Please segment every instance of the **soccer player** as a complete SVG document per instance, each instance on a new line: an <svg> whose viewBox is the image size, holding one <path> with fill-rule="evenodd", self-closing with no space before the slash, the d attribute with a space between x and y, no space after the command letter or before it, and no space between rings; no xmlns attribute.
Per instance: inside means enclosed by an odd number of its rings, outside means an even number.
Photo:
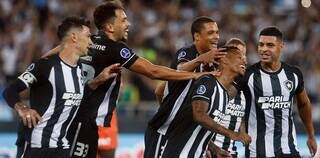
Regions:
<svg viewBox="0 0 320 158"><path fill-rule="evenodd" d="M217 24L214 20L206 16L202 16L195 19L192 23L191 28L191 32L193 39L193 44L190 46L184 47L180 49L176 52L175 60L171 63L171 68L180 70L201 72L209 70L204 70L209 64L213 63L218 64L217 60L225 56L226 52L221 51L224 49L217 50L217 46L219 38L219 32ZM144 158L151 158L158 157L160 153L159 151L161 147L165 141L165 134L171 123L174 118L183 104L193 81L191 80L184 81L169 81L158 86L156 92L160 105L158 112L155 115L149 122L145 134L145 147ZM161 97L163 94L165 90L165 97Z"/></svg>
<svg viewBox="0 0 320 158"><path fill-rule="evenodd" d="M228 91L229 97L230 95L230 100L226 107L225 113L225 117L221 120L220 126L221 125L227 128L236 132L238 132L241 130L245 131L245 128L242 123L243 123L242 120L244 116L245 112L245 98L243 92L239 88L235 82L233 88L232 88ZM216 134L213 138L211 144L214 149L214 153L215 153L214 157L221 158L228 158L226 157L232 158L232 157L236 158L238 154L237 149L235 145L235 141L229 138L220 134ZM225 45L230 46L237 47L243 55L244 56L246 56L246 47L245 43L241 40L237 38L231 38Z"/></svg>
<svg viewBox="0 0 320 158"><path fill-rule="evenodd" d="M300 116L306 128L308 137L307 144L312 155L316 152L317 147L312 119L311 106L308 96L304 87L304 83L303 76L299 68L289 65L281 61L280 60L281 51L284 46L282 33L277 27L266 27L259 33L258 53L260 58L259 62L253 65L248 68L243 80L244 88L243 88L246 99L246 124L248 134L252 137L252 141L246 149L246 157L255 157L259 158L266 157L280 157L301 158L297 147L295 127L293 121L292 109L294 97L296 99Z"/></svg>
<svg viewBox="0 0 320 158"><path fill-rule="evenodd" d="M224 127L219 124L224 117L229 98L227 91L231 86L236 77L245 73L246 58L236 47L226 47L227 54L225 58L220 58L220 63L218 67L222 74L215 78L213 75L204 75L194 83L186 101L185 104L179 112L173 121L171 126L167 129L167 140L161 151L160 157L165 158L175 158L179 157L183 158L190 157L204 157L208 144L214 133L218 133L226 136L234 140L240 141L247 145L250 141L250 137L244 132L235 132Z"/></svg>
<svg viewBox="0 0 320 158"><path fill-rule="evenodd" d="M78 109L82 98L84 98L84 88L93 89L108 79L117 76L112 70L119 71L118 65L113 65L105 69L94 79L89 82L85 85L83 84L80 66L78 64L79 58L87 53L88 47L92 42L90 39L89 21L74 17L68 17L59 25L57 33L60 40L61 38L61 51L57 54L53 55L48 58L44 58L30 65L24 73L20 75L16 81L4 90L3 95L8 104L17 111L25 126L24 131L24 138L27 139L27 145L22 157L29 158L37 157L38 158L44 157L49 158L68 158L70 150L70 143L66 136L70 125ZM30 88L30 108L20 101L19 93Z"/></svg>
<svg viewBox="0 0 320 158"><path fill-rule="evenodd" d="M92 77L95 76L105 67L115 63L120 63L122 67L124 67L132 71L148 77L152 79L173 80L181 80L194 79L204 74L205 73L184 72L175 70L162 66L155 65L151 63L143 58L137 56L125 43L127 39L130 24L123 8L119 5L115 3L107 3L97 7L94 12L94 22L99 31L96 35L92 36L93 45L92 43L87 59L88 64L84 66L88 75ZM71 140L74 135L74 143L72 148L74 152L71 156L76 157L96 157L98 138L97 126L110 126L110 121L112 116L112 112L116 106L120 83L120 75L116 76L113 80L109 80L92 92L92 96L95 96L82 101L76 120L77 131L71 135Z"/></svg>

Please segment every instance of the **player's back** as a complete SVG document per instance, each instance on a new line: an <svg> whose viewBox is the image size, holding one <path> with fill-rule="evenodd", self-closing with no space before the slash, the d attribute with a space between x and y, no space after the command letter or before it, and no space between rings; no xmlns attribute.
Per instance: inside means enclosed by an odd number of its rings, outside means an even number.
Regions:
<svg viewBox="0 0 320 158"><path fill-rule="evenodd" d="M282 62L281 67L277 72L268 72L262 69L260 63L258 63L248 68L244 79L245 85L244 91L246 96L247 102L246 119L248 123L247 128L248 133L251 137L252 141L249 147L246 151L246 156L265 157L293 156L300 155L297 149L295 128L293 121L292 110L293 102L295 94L301 92L303 88L303 78L299 69L295 67L286 64Z"/></svg>

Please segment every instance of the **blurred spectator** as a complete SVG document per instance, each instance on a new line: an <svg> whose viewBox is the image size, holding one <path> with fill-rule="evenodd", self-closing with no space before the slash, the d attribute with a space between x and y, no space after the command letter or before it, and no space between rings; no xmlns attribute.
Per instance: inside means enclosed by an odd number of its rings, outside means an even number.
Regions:
<svg viewBox="0 0 320 158"><path fill-rule="evenodd" d="M138 54L146 57L154 63L165 65L169 66L173 53L179 48L190 42L191 37L189 28L193 18L200 15L207 15L212 17L218 22L221 40L226 40L232 37L238 37L247 42L248 62L252 63L257 61L256 49L257 45L257 34L261 28L270 25L277 25L285 34L285 40L286 48L284 49L283 58L286 62L299 66L304 74L305 80L305 86L313 102L319 102L320 90L320 35L320 0L313 0L310 8L302 8L299 1L285 0L232 0L228 1L220 0L124 0L131 26L128 44L135 49ZM56 45L57 41L55 24L65 17L72 15L79 15L92 19L92 12L95 6L104 2L101 0L0 0L0 61L1 67L0 74L0 84L2 80L9 81L11 77L15 75L43 53L47 51ZM131 98L133 96L145 96L134 100L150 100L155 83L142 77L135 77L134 79L129 75L127 80L131 83L124 92L124 98ZM138 89L140 94L136 95L136 89Z"/></svg>

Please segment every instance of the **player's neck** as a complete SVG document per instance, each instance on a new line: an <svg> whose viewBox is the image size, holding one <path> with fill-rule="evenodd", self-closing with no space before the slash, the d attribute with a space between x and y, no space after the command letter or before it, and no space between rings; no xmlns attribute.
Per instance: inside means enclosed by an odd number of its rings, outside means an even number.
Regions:
<svg viewBox="0 0 320 158"><path fill-rule="evenodd" d="M261 62L261 68L266 71L269 72L274 72L278 71L281 67L281 63L280 61L276 61L271 63Z"/></svg>
<svg viewBox="0 0 320 158"><path fill-rule="evenodd" d="M232 86L232 82L233 82L237 75L238 74L236 74L232 72L227 70L223 70L222 72L221 70L221 75L217 77L216 77L219 82L223 85L226 90L227 90Z"/></svg>
<svg viewBox="0 0 320 158"><path fill-rule="evenodd" d="M68 45L63 45L63 47L59 54L59 56L63 62L67 63L69 65L74 67L77 66L78 61L80 57L79 56L77 53L78 50L75 48Z"/></svg>
<svg viewBox="0 0 320 158"><path fill-rule="evenodd" d="M107 37L113 41L117 41L117 38L113 35L115 34L105 31L104 32Z"/></svg>
<svg viewBox="0 0 320 158"><path fill-rule="evenodd" d="M199 43L195 42L194 43L194 44L198 53L201 54L203 54L207 52L209 50L204 50Z"/></svg>

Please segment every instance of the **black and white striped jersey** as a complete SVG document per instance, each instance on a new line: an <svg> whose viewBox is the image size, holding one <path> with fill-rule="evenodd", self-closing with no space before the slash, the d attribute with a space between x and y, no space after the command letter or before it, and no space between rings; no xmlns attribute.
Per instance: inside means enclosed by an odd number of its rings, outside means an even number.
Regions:
<svg viewBox="0 0 320 158"><path fill-rule="evenodd" d="M196 158L203 157L207 148L209 140L210 141L214 133L207 129L203 127L199 124L193 120L192 105L192 101L197 100L201 100L205 101L209 103L208 111L207 113L215 122L220 123L224 116L226 105L228 102L228 96L227 92L214 76L210 75L205 75L196 80L189 93L187 100L178 113L167 132L168 139L166 143L162 148L164 148L161 154L162 158L192 158Z"/></svg>
<svg viewBox="0 0 320 158"><path fill-rule="evenodd" d="M252 137L252 141L247 149L246 147L246 157L281 157L284 155L292 157L299 155L297 147L295 127L293 122L292 109L293 101L295 95L303 91L304 85L303 77L301 71L297 68L282 62L281 67L277 72L268 72L262 69L260 63L257 63L247 69L244 79L244 87L243 88L246 99L246 111L247 133Z"/></svg>
<svg viewBox="0 0 320 158"><path fill-rule="evenodd" d="M193 80L186 80L184 81L169 81L167 82L165 87L163 101L160 106L157 112L154 116L149 122L149 126L153 129L156 130L164 136L169 126L179 110L185 101ZM191 45L191 46L184 47L180 49L176 52L175 60L172 62L171 67L173 69L177 69L177 66L181 63L190 61L196 58L199 54L197 50L196 49L195 45ZM200 71L200 65L195 71L199 72Z"/></svg>
<svg viewBox="0 0 320 158"><path fill-rule="evenodd" d="M42 118L38 123L36 127L32 129L25 128L27 132L27 140L30 141L32 148L41 148L45 147L52 148L69 148L70 144L66 137L67 132L71 123L75 116L82 99L84 90L80 66L73 67L63 62L58 55L53 55L46 59L42 59L30 65L26 71L17 78L19 78L18 82L22 82L25 84L25 88L30 87L30 106L38 112Z"/></svg>
<svg viewBox="0 0 320 158"><path fill-rule="evenodd" d="M244 117L245 113L245 98L243 92L244 91L238 91L236 96L231 100L229 102L226 106L225 115L220 124L220 125L224 126L224 127L236 132L239 132L243 117ZM234 155L237 155L237 149L235 145L235 141L231 139L220 134L215 134L212 140L215 145L224 150Z"/></svg>
<svg viewBox="0 0 320 158"><path fill-rule="evenodd" d="M118 63L123 67L128 68L139 58L125 43L121 42L116 42L108 38L103 31L99 31L97 35L93 35L90 40L94 41L89 50L88 57L82 58L82 62L83 70L87 78L93 78L99 75L105 67L109 66L113 64ZM91 93L91 97L84 99L81 104L78 114L80 119L84 119L89 117L95 119L97 125L102 126L110 126L111 117L113 111L116 106L117 102L120 85L121 76L119 75L116 77L108 80L102 85L101 85Z"/></svg>

